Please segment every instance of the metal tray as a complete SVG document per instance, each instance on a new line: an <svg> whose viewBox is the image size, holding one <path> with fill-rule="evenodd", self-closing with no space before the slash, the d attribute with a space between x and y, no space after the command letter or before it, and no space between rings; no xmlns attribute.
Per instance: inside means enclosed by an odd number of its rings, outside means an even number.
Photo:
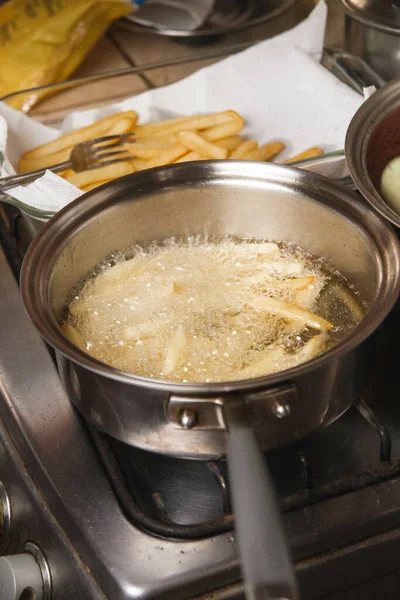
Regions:
<svg viewBox="0 0 400 600"><path fill-rule="evenodd" d="M187 57L183 57L149 63L136 67L120 69L105 73L78 78L63 82L20 91L0 99L1 102L25 94L27 95L41 91L59 91L58 99L63 92L99 81L109 81L111 90L113 80L122 76L137 75L156 69L169 67L194 62L198 62L221 58L243 50L257 43L262 40L254 40L254 41L220 47L207 51L203 51ZM337 180L345 185L355 188L349 175L343 149L336 152L328 153L320 157L292 163L292 166L309 169L333 179ZM22 213L32 235L36 234L44 224L51 218L53 214L32 208L7 195L2 195L0 200L15 207ZM72 110L69 103L63 110L60 106L53 112L47 113L45 117L34 110L29 113L31 117L58 128L64 117ZM343 67L340 62L341 57L350 55L338 52L324 51L323 64L337 76L342 76ZM361 92L362 85L369 85L375 82L368 78L372 75L368 69L365 78L360 80L360 71L352 78L352 71L350 67L346 71L346 80L357 92ZM115 101L115 99L104 100L93 97L89 94L83 93L85 101L78 106L73 106L73 110L96 108Z"/></svg>
<svg viewBox="0 0 400 600"><path fill-rule="evenodd" d="M134 12L122 19L131 30L140 33L144 33L183 38L197 38L218 36L237 31L240 31L263 24L276 18L281 15L297 3L300 0L216 0L214 10L202 28L195 30L173 29L164 29L152 27L147 27L138 23Z"/></svg>
<svg viewBox="0 0 400 600"><path fill-rule="evenodd" d="M43 91L57 93L57 98L62 97L62 93L66 92L101 81L110 81L109 90L113 90L113 80L134 75L141 75L151 71L193 63L200 63L225 57L242 51L265 40L263 38L233 44L229 44L208 50L199 51L193 54L160 61L149 62L138 66L122 68L103 73L80 77L65 81L18 91L0 98L0 102L6 102L14 98L36 94ZM384 81L361 59L343 51L336 51L324 48L321 64L358 93L362 94L365 87L374 86L378 88L384 85ZM116 101L116 98L100 98L93 94L84 92L81 97L79 105L67 103L63 108L57 102L57 107L43 115L41 111L42 104L39 104L39 110L35 107L29 112L29 116L47 124L57 127L66 115L73 110L83 110L91 108L97 108ZM126 93L125 98L132 94Z"/></svg>

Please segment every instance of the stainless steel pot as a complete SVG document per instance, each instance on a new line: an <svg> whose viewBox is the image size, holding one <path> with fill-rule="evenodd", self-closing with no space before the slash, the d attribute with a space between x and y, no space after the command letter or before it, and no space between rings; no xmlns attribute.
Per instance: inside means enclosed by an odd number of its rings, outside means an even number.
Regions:
<svg viewBox="0 0 400 600"><path fill-rule="evenodd" d="M346 11L345 30L345 50L365 60L387 82L400 75L400 4L399 0L349 0L337 0Z"/></svg>
<svg viewBox="0 0 400 600"><path fill-rule="evenodd" d="M358 375L359 345L375 330L394 304L400 286L400 249L397 239L388 225L360 202L350 191L320 176L278 165L229 161L204 162L169 166L142 172L110 183L82 197L57 214L39 233L28 250L22 270L21 285L24 302L29 314L43 336L57 351L61 376L71 399L80 411L101 430L125 442L145 449L188 458L213 458L228 455L230 482L236 519L235 526L249 598L297 598L297 593L288 551L282 534L277 507L254 433L265 449L291 441L334 419L343 413L361 390L362 382ZM71 344L63 335L57 324L72 288L90 269L113 251L128 247L135 243L176 235L194 235L203 233L289 240L319 256L323 256L354 284L369 309L362 323L341 343L313 361L280 374L244 381L214 384L180 384L149 379L118 371L95 360Z"/></svg>
<svg viewBox="0 0 400 600"><path fill-rule="evenodd" d="M366 207L348 190L314 174L276 165L223 161L196 163L148 171L115 181L77 200L58 213L36 236L26 255L21 278L22 294L29 314L43 336L58 351L63 379L77 408L99 428L116 438L141 448L183 457L214 458L225 454L224 422L221 416L225 394L246 392L254 413L253 424L265 449L288 442L337 417L347 408L357 392L354 349L379 325L395 301L399 285L399 252L397 239L389 227ZM176 235L205 234L231 234L239 236L290 240L318 256L323 256L353 283L370 309L358 328L337 346L311 362L286 372L253 380L215 384L180 384L143 378L117 371L82 352L65 338L57 324L72 288L95 265L114 250L128 247L136 242Z"/></svg>
<svg viewBox="0 0 400 600"><path fill-rule="evenodd" d="M400 215L393 210L385 201L380 193L380 179L385 167L391 159L400 155L400 78L397 78L377 91L365 102L361 106L352 119L346 135L345 148L346 161L352 178L360 192L376 211L400 229Z"/></svg>

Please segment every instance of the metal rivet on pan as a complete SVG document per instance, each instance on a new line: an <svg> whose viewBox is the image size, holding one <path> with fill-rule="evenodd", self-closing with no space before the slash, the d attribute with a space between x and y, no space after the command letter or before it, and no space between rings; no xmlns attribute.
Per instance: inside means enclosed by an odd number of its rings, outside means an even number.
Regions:
<svg viewBox="0 0 400 600"><path fill-rule="evenodd" d="M196 425L197 421L197 414L192 410L188 409L184 409L179 413L178 417L178 421L181 427L185 429L190 429L194 427Z"/></svg>
<svg viewBox="0 0 400 600"><path fill-rule="evenodd" d="M271 405L271 410L275 417L279 419L281 419L289 417L291 413L291 409L290 405L288 401L284 399L279 399L281 400L277 400Z"/></svg>

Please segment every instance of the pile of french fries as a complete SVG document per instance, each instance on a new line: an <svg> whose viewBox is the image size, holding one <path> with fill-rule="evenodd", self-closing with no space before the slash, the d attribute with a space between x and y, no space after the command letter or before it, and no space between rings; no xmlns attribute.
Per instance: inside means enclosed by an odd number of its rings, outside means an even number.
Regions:
<svg viewBox="0 0 400 600"><path fill-rule="evenodd" d="M77 187L86 192L114 179L142 170L174 163L212 159L229 159L257 161L270 161L276 158L285 147L281 141L273 141L260 147L256 140L244 139L241 134L246 122L236 111L228 110L203 116L180 117L158 122L138 125L138 114L131 110L116 114L60 137L53 141L26 152L18 163L18 172L23 173L51 166L69 159L71 151L77 144L104 136L134 133L136 143L126 145L126 149L131 157L125 161L111 164L77 173L70 169L58 174ZM323 150L317 147L313 147L284 162L288 163L323 154Z"/></svg>

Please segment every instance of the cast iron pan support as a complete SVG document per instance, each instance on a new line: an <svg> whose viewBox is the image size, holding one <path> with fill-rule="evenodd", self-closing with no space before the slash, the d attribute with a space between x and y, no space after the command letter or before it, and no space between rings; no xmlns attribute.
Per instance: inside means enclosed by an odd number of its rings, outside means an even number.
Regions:
<svg viewBox="0 0 400 600"><path fill-rule="evenodd" d="M227 448L229 479L235 519L236 538L240 556L247 600L298 600L298 595L292 562L284 533L283 524L275 495L274 485L255 434L248 420L248 409L245 398L235 397L224 403L224 415L228 432L227 439Z"/></svg>

